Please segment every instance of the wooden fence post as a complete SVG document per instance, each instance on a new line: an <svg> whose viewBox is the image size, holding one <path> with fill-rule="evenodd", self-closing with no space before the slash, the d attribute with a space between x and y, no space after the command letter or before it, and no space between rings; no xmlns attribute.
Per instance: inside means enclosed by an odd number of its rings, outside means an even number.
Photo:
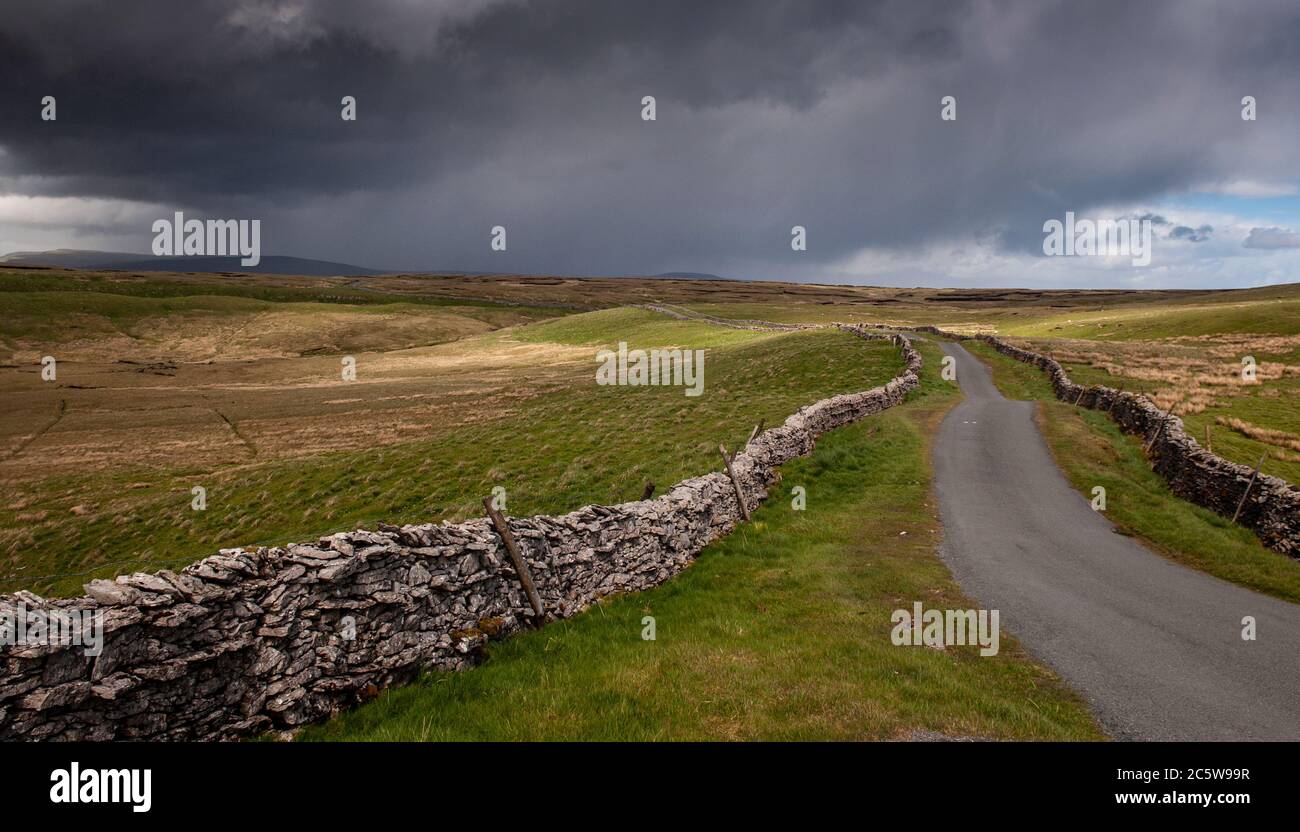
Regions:
<svg viewBox="0 0 1300 832"><path fill-rule="evenodd" d="M544 620L544 607L533 582L529 568L504 518L492 503L492 497L484 498L483 504L493 525L504 543L508 554L515 568L520 582L527 596L534 613L536 623L540 625Z"/></svg>
<svg viewBox="0 0 1300 832"><path fill-rule="evenodd" d="M758 434L762 432L765 419L761 418L759 422L754 428L745 444L746 449L750 445Z"/></svg>
<svg viewBox="0 0 1300 832"><path fill-rule="evenodd" d="M1162 420L1155 434L1149 442L1144 450L1145 453L1149 453L1159 439L1163 434L1174 415L1172 407Z"/></svg>
<svg viewBox="0 0 1300 832"><path fill-rule="evenodd" d="M1212 453L1211 425L1207 421L1206 428L1206 444L1208 452Z"/></svg>
<svg viewBox="0 0 1300 832"><path fill-rule="evenodd" d="M1268 453L1266 450L1261 456L1259 461L1256 466L1247 487L1238 504L1232 518L1232 522L1236 523L1243 509L1248 496L1259 474Z"/></svg>
<svg viewBox="0 0 1300 832"><path fill-rule="evenodd" d="M725 464L726 470L730 478L734 488L739 510L744 521L748 522L750 519L750 515L746 505L743 492L732 466L732 459L729 455L724 445L720 444L719 449Z"/></svg>
<svg viewBox="0 0 1300 832"><path fill-rule="evenodd" d="M641 501L650 500L655 490L655 483L651 482L647 482L642 494Z"/></svg>

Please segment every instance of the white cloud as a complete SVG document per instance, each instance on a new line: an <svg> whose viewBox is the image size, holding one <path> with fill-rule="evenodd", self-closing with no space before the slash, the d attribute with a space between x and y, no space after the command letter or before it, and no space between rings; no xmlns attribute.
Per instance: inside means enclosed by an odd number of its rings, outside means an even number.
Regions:
<svg viewBox="0 0 1300 832"><path fill-rule="evenodd" d="M1300 248L1300 233L1286 229L1275 227L1253 227L1243 243L1243 247L1257 249L1285 249Z"/></svg>
<svg viewBox="0 0 1300 832"><path fill-rule="evenodd" d="M826 267L796 272L799 278L882 285L971 287L988 286L1039 288L1122 289L1202 288L1265 285L1300 281L1300 235L1286 230L1253 227L1249 221L1230 213L1186 209L1167 204L1151 206L1117 204L1085 212L1091 219L1157 214L1165 218L1167 228L1213 226L1213 236L1193 246L1167 236L1156 228L1151 265L1135 268L1128 257L1077 256L1073 257L1046 257L1032 253L1005 250L993 239L972 236L909 250L866 247ZM1259 245L1241 244L1252 237L1274 241L1270 246Z"/></svg>
<svg viewBox="0 0 1300 832"><path fill-rule="evenodd" d="M83 248L113 250L148 251L152 223L159 218L170 217L175 209L169 206L123 200L77 197L30 196L15 194L0 194L0 227L4 232L0 237L0 253L61 248Z"/></svg>
<svg viewBox="0 0 1300 832"><path fill-rule="evenodd" d="M1194 189L1199 192L1246 198L1264 198L1290 196L1298 194L1296 185L1287 183L1271 182L1264 182L1255 180L1240 179L1206 185Z"/></svg>

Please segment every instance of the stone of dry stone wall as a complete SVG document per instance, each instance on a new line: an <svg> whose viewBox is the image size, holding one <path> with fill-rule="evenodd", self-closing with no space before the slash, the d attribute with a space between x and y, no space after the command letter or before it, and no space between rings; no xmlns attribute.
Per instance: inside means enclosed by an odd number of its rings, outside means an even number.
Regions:
<svg viewBox="0 0 1300 832"><path fill-rule="evenodd" d="M0 647L0 740L226 740L318 721L430 669L456 670L471 665L484 642L518 631L532 613L502 543L487 518L454 524L390 526L341 533L286 547L223 550L178 572L164 571L89 582L83 599L47 600L26 592L0 597L0 612L94 610L104 617L104 651L89 658L79 645ZM508 519L549 617L572 617L603 596L654 587L686 568L706 545L731 531L740 520L734 488L726 474L716 472L682 481L658 498L609 506L588 506L564 515ZM906 360L906 372L882 387L819 401L756 436L732 461L749 508L756 508L779 477L776 466L810 452L819 434L898 404L917 383L922 359L901 336L892 338ZM858 326L843 329L867 340L887 337Z"/></svg>
<svg viewBox="0 0 1300 832"><path fill-rule="evenodd" d="M961 340L975 338L991 345L994 349L1017 360L1036 366L1047 374L1057 399L1108 413L1121 429L1152 443L1149 452L1154 467L1177 496L1231 519L1254 474L1254 468L1227 460L1202 448L1185 430L1181 419L1160 409L1146 397L1104 386L1087 387L1073 383L1060 363L1050 357L1027 350L990 335L967 336L930 327L893 327ZM1261 472L1250 491L1237 522L1253 530L1267 547L1294 558L1300 558L1300 487Z"/></svg>

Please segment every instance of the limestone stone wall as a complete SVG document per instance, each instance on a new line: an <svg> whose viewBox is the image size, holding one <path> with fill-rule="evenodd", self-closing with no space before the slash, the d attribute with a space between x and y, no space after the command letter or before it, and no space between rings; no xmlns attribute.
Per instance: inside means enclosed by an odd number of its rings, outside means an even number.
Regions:
<svg viewBox="0 0 1300 832"><path fill-rule="evenodd" d="M0 597L0 611L95 610L103 615L104 649L91 658L77 645L0 647L0 740L221 740L292 727L326 718L428 668L459 669L471 663L484 641L509 635L527 623L532 613L501 540L486 518L456 524L389 526L346 532L283 547L223 550L178 572L139 573L87 583L84 598L50 601L25 592ZM706 545L728 532L740 521L735 492L727 474L714 472L680 482L656 499L606 506L587 506L567 514L509 519L549 618L571 617L605 595L651 588L685 569ZM733 467L751 510L778 479L777 465L810 452L818 435L900 403L917 384L922 359L903 338L893 336L906 361L906 371L888 383L864 392L832 397L800 409L781 425L762 432L734 458ZM888 337L861 327L841 326L864 339Z"/></svg>

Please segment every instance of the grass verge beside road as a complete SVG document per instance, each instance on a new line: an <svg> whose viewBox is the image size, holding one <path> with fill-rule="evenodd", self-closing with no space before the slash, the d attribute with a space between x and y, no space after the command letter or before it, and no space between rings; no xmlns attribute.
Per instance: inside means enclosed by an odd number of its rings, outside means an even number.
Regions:
<svg viewBox="0 0 1300 832"><path fill-rule="evenodd" d="M1139 439L1123 433L1104 413L1072 406L1056 399L1044 374L1037 368L1002 355L984 343L966 342L964 346L991 367L996 385L1007 398L1038 401L1038 422L1057 463L1073 486L1091 499L1092 487L1104 486L1107 497L1106 515L1119 529L1140 539L1170 559L1231 582L1288 601L1300 603L1300 562L1265 548L1251 531L1174 495L1163 479L1150 468Z"/></svg>
<svg viewBox="0 0 1300 832"><path fill-rule="evenodd" d="M890 642L890 612L921 600L927 608L971 608L936 554L939 527L930 487L928 438L940 418L959 398L955 389L935 379L940 357L934 345L923 344L927 379L907 404L823 436L811 457L792 461L751 523L706 549L690 569L662 586L642 593L605 599L580 616L489 646L484 665L463 673L433 673L323 725L306 729L304 740L529 740L888 739L929 732L963 736L1068 740L1101 738L1085 705L1003 633L999 656L982 658L976 648L897 647ZM807 510L793 511L789 491L797 484L807 488ZM642 618L655 617L657 640L642 640Z"/></svg>

